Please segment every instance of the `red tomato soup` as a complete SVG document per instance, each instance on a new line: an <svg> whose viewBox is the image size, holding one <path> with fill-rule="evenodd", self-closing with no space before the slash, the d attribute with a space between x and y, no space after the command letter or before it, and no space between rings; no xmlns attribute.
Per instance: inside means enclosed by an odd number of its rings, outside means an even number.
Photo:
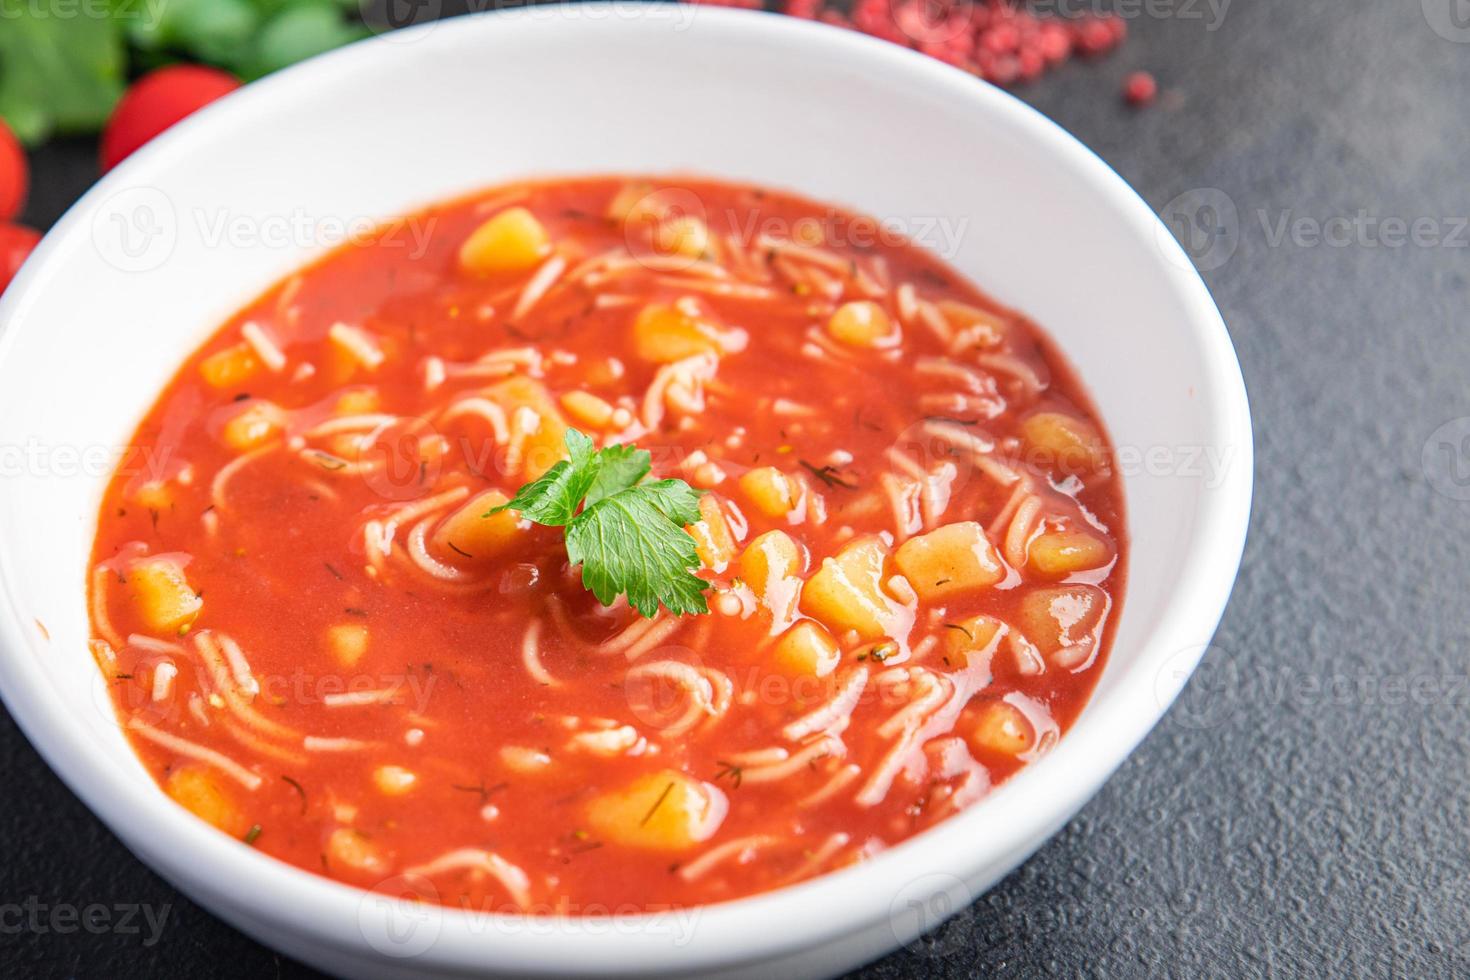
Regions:
<svg viewBox="0 0 1470 980"><path fill-rule="evenodd" d="M277 285L235 316L183 365L135 434L137 449L112 481L101 509L90 586L95 652L136 752L172 799L224 832L299 868L361 886L411 879L430 900L467 908L565 914L686 906L747 896L862 861L959 812L1053 746L1081 711L1103 666L1125 578L1122 485L1102 424L1076 379L1040 331L877 222L784 194L728 183L597 178L511 185L393 222ZM568 532L498 507L565 457L569 431L649 451L653 478L701 489L695 522L667 522L706 588L707 613L642 615L617 594L604 606L568 559ZM616 544L635 567L648 558L635 537Z"/></svg>

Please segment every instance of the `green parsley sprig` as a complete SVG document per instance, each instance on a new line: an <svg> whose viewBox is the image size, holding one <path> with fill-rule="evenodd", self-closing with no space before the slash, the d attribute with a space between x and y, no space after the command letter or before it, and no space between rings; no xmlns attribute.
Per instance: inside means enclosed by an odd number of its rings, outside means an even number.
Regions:
<svg viewBox="0 0 1470 980"><path fill-rule="evenodd" d="M700 520L698 502L702 492L675 478L642 483L652 467L650 454L631 445L612 445L596 451L591 437L569 428L564 438L570 458L556 463L541 477L522 486L510 501L489 511L485 517L509 509L540 525L564 528L568 559L581 567L584 585L606 606L625 593L632 607L647 618L655 615L660 604L675 614L707 613L706 582L692 572L700 566L693 539L683 528Z"/></svg>

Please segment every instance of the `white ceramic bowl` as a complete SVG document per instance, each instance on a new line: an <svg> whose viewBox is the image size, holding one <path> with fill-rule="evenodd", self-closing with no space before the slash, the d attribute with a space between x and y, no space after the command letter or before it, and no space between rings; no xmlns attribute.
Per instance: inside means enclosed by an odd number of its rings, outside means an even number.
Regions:
<svg viewBox="0 0 1470 980"><path fill-rule="evenodd" d="M271 77L198 114L108 175L52 230L0 305L0 690L12 714L55 770L134 853L194 899L260 941L328 971L355 976L574 975L829 975L884 954L968 903L1031 853L1085 803L1164 713L1212 635L1238 567L1251 493L1251 430L1241 375L1222 321L1190 263L1145 204L1108 167L1048 120L993 87L898 47L791 18L661 5L527 10L459 19L360 44ZM1091 703L1057 748L967 812L861 866L767 895L672 915L538 921L401 905L285 866L215 832L165 800L124 743L86 645L85 577L96 509L114 454L182 358L232 310L340 237L328 223L373 221L519 175L683 170L788 188L899 222L923 239L924 222L939 218L960 235L946 257L999 299L1034 316L1079 367L1123 456L1132 543L1130 580L1113 650Z"/></svg>

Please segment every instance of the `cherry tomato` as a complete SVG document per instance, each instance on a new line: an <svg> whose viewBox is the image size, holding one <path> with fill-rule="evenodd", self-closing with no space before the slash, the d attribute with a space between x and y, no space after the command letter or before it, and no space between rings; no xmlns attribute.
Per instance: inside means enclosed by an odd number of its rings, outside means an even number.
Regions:
<svg viewBox="0 0 1470 980"><path fill-rule="evenodd" d="M0 223L0 294L9 285L14 276L41 238L40 233L28 227L17 224Z"/></svg>
<svg viewBox="0 0 1470 980"><path fill-rule="evenodd" d="M0 118L0 221L9 221L18 215L24 206L28 190L28 164L23 150L4 120Z"/></svg>
<svg viewBox="0 0 1470 980"><path fill-rule="evenodd" d="M101 165L104 172L111 169L140 147L185 117L240 87L239 81L227 72L196 65L173 65L150 72L133 83L118 103L104 130L101 142Z"/></svg>

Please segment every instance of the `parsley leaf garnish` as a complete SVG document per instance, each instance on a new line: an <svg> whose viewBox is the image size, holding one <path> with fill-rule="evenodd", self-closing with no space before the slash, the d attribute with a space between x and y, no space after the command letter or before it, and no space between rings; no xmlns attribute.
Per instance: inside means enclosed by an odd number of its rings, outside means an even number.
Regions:
<svg viewBox="0 0 1470 980"><path fill-rule="evenodd" d="M661 604L674 614L708 613L704 593L709 583L692 573L700 564L693 539L683 528L700 520L698 501L703 492L676 478L643 483L652 466L649 452L620 444L595 451L589 436L569 428L565 437L569 459L558 462L541 477L521 487L510 501L489 511L486 516L511 508L538 525L564 527L568 560L581 566L583 582L605 606L623 593L637 612L652 618Z"/></svg>
<svg viewBox="0 0 1470 980"><path fill-rule="evenodd" d="M649 473L651 466L651 454L628 445L612 445L600 451L600 470L585 498L585 506L590 507L605 498L637 484Z"/></svg>
<svg viewBox="0 0 1470 980"><path fill-rule="evenodd" d="M593 440L576 429L568 429L564 438L570 458L556 463L539 478L522 486L512 500L486 513L487 517L506 509L516 510L526 519L545 526L566 526L576 517L577 508L597 480L603 464L602 454L593 449Z"/></svg>

